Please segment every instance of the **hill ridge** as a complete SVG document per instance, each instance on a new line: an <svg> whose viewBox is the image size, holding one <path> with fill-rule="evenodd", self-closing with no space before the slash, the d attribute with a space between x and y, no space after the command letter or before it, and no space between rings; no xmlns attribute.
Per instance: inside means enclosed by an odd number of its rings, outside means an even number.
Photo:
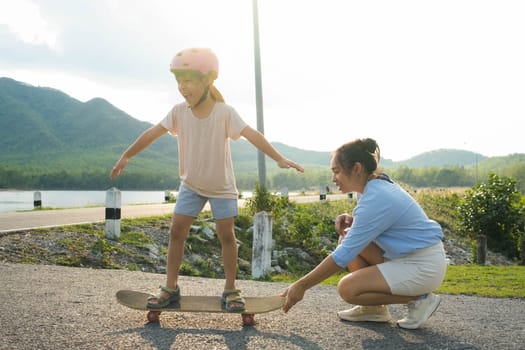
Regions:
<svg viewBox="0 0 525 350"><path fill-rule="evenodd" d="M29 167L30 176L40 173L86 173L105 173L110 169L126 148L145 130L153 124L141 121L114 106L104 98L98 97L82 102L57 89L46 87L37 87L5 77L0 80L0 168L26 171ZM146 173L155 175L155 180L161 184L165 181L178 182L178 155L176 138L166 135L159 139L134 158L126 170L129 180L133 175L139 177ZM491 159L481 154L468 151L451 149L439 149L420 154L404 161L394 161L385 158L381 159L381 167L386 168L410 167L414 168L447 166L470 167ZM322 172L326 171L329 163L330 152L315 151L302 149L278 142L271 143L287 157L303 165L305 169ZM252 176L257 172L257 150L247 140L241 139L231 143L233 161L237 177ZM516 154L496 161L502 163L525 159L525 154ZM275 173L281 170L267 157L267 173ZM104 183L99 186L105 186L110 184ZM293 176L288 174L282 176Z"/></svg>

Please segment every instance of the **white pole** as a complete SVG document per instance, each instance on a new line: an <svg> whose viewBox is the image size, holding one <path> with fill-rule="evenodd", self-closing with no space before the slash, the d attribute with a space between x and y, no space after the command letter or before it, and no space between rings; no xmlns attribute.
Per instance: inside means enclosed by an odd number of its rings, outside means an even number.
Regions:
<svg viewBox="0 0 525 350"><path fill-rule="evenodd" d="M326 188L327 187L321 186L320 189L320 202L325 202L326 200L327 193Z"/></svg>
<svg viewBox="0 0 525 350"><path fill-rule="evenodd" d="M37 191L35 191L34 194L33 199L34 197L34 209L40 209L42 207L42 203L41 192Z"/></svg>
<svg viewBox="0 0 525 350"><path fill-rule="evenodd" d="M252 278L256 279L265 276L269 271L271 267L271 256L272 232L273 218L271 214L264 211L254 214L254 225L252 251Z"/></svg>
<svg viewBox="0 0 525 350"><path fill-rule="evenodd" d="M260 46L258 16L258 7L257 0L252 0L253 22L254 46L255 72L256 107L257 119L257 130L264 135L263 99L262 90ZM259 185L266 189L266 175L265 156L261 151L257 151L258 161Z"/></svg>
<svg viewBox="0 0 525 350"><path fill-rule="evenodd" d="M120 230L121 208L121 192L116 188L114 187L109 189L106 193L105 228L105 232L106 238L111 239L118 239L120 236Z"/></svg>

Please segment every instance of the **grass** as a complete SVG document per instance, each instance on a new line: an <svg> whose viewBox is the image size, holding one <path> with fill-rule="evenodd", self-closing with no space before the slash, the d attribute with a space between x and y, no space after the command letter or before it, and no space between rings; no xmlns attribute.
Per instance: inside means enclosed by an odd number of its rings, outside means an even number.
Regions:
<svg viewBox="0 0 525 350"><path fill-rule="evenodd" d="M490 297L510 297L525 298L525 266L491 266L469 265L448 266L444 282L437 292L447 294L455 294L472 295Z"/></svg>
<svg viewBox="0 0 525 350"><path fill-rule="evenodd" d="M525 298L525 266L491 266L469 265L452 265L447 268L446 276L443 283L436 293L458 295L473 295L485 297L504 298ZM341 273L332 276L321 283L323 285L336 286L339 281L345 274ZM293 282L298 278L282 275L272 276L272 281L289 283Z"/></svg>
<svg viewBox="0 0 525 350"><path fill-rule="evenodd" d="M154 243L153 239L152 239L142 231L134 231L132 232L122 232L120 237L119 240L120 243L131 245L142 248Z"/></svg>

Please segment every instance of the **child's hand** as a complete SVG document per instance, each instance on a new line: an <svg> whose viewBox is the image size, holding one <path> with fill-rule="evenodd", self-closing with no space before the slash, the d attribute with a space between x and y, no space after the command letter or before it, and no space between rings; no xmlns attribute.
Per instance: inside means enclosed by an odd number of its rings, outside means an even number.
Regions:
<svg viewBox="0 0 525 350"><path fill-rule="evenodd" d="M281 158L277 163L280 168L286 168L284 169L293 168L300 172L304 172L304 168L302 167L298 164L292 161L285 158Z"/></svg>
<svg viewBox="0 0 525 350"><path fill-rule="evenodd" d="M126 166L128 162L128 158L120 158L119 160L112 169L111 173L110 174L110 178L113 179L117 176L118 176L122 175L123 171Z"/></svg>

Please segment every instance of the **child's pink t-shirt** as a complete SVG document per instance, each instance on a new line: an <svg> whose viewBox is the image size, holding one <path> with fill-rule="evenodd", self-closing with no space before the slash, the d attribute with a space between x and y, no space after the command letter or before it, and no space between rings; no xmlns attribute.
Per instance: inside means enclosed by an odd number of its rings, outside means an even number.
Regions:
<svg viewBox="0 0 525 350"><path fill-rule="evenodd" d="M191 110L185 103L175 105L172 109L160 123L165 128L178 139L179 167L179 173L181 181L184 185L201 195L206 197L238 199L238 195L232 163L229 139L238 140L242 131L247 125L232 107L223 103L216 103L208 117L200 119L194 116Z"/></svg>

